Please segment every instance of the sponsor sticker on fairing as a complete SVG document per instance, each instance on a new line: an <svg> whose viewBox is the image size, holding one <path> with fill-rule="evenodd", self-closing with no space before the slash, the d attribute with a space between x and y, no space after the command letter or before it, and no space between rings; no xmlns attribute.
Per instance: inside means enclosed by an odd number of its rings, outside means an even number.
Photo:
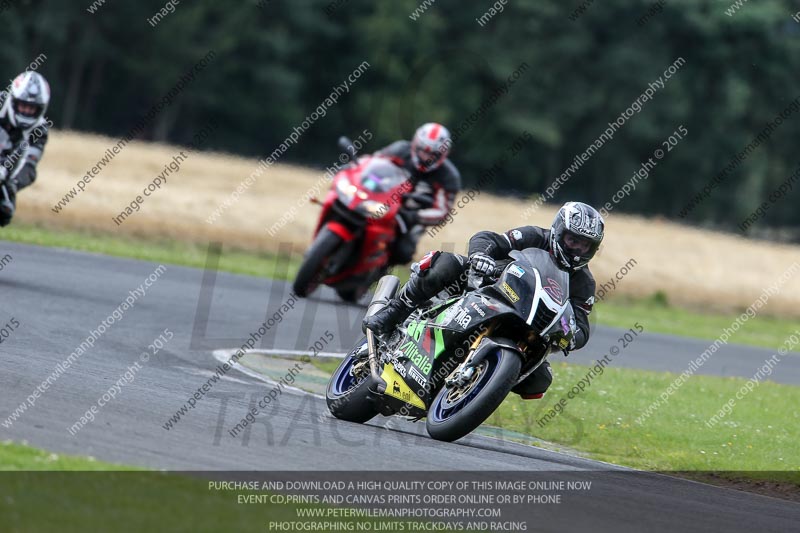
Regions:
<svg viewBox="0 0 800 533"><path fill-rule="evenodd" d="M485 312L477 303L473 302L472 301L471 306L481 317L485 317Z"/></svg>
<svg viewBox="0 0 800 533"><path fill-rule="evenodd" d="M459 310L455 317L455 321L458 323L461 328L466 329L469 325L473 317L469 314L468 310L459 306L458 308Z"/></svg>
<svg viewBox="0 0 800 533"><path fill-rule="evenodd" d="M520 299L516 292L514 291L508 283L504 282L500 287L510 300L514 303L518 302Z"/></svg>
<svg viewBox="0 0 800 533"><path fill-rule="evenodd" d="M415 367L410 367L409 372L410 377L416 381L420 386L424 386L427 380Z"/></svg>
<svg viewBox="0 0 800 533"><path fill-rule="evenodd" d="M524 269L523 269L517 265L511 265L509 268L509 273L513 275L518 278L521 278L525 273Z"/></svg>
<svg viewBox="0 0 800 533"><path fill-rule="evenodd" d="M405 378L406 376L406 368L399 362L394 360L393 365L394 369L403 377Z"/></svg>

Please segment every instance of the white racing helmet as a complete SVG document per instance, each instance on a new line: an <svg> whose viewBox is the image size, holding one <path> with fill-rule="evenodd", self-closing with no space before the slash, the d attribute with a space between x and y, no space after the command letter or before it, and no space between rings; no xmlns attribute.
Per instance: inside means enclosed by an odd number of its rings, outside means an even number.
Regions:
<svg viewBox="0 0 800 533"><path fill-rule="evenodd" d="M411 158L414 165L420 172L430 172L437 169L442 165L449 154L452 143L452 139L449 130L441 124L435 123L426 123L417 129L411 143Z"/></svg>
<svg viewBox="0 0 800 533"><path fill-rule="evenodd" d="M12 126L24 129L31 129L37 125L46 112L50 99L50 89L48 83L42 75L35 72L24 72L16 77L9 88L7 96L3 105L0 109L0 117L6 118Z"/></svg>

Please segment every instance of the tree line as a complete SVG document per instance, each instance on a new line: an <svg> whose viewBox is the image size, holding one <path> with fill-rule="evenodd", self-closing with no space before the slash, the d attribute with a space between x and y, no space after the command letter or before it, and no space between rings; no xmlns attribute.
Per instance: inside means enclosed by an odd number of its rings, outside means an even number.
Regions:
<svg viewBox="0 0 800 533"><path fill-rule="evenodd" d="M603 206L662 148L666 154L614 210L656 216L743 233L799 239L800 217L793 177L800 164L795 142L800 136L800 113L791 110L800 94L800 19L789 1L761 0L731 11L725 2L706 0L605 0L601 2L546 0L507 2L482 24L475 22L492 8L493 2L435 2L420 13L418 0L369 1L279 0L226 3L204 0L180 3L154 27L147 22L164 8L163 1L84 3L45 0L6 1L0 11L8 42L0 52L8 79L43 52L48 58L39 70L51 83L53 99L48 115L58 128L98 132L118 137L131 129L211 49L215 60L164 107L138 138L187 144L195 133L212 119L220 128L208 148L265 158L365 60L371 66L281 159L324 168L337 159L336 137L368 129L375 134L366 151L410 135L419 123L438 120L458 132L452 156L469 188L502 154L511 140L528 131L532 139L491 184L494 192L536 199L573 167L548 202L578 199ZM689 133L675 145L668 140L679 127ZM685 62L665 80L666 73L679 57ZM769 124L774 126L763 142L752 145ZM613 138L596 143L615 121Z"/></svg>

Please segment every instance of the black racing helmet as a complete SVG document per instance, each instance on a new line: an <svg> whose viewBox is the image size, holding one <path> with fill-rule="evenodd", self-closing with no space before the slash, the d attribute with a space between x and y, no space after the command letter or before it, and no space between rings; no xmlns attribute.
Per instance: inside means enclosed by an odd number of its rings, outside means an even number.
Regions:
<svg viewBox="0 0 800 533"><path fill-rule="evenodd" d="M550 241L550 251L559 266L566 270L573 271L578 270L586 266L596 253L602 241L604 234L604 220L598 211L587 204L579 202L567 202L559 210L551 226Z"/></svg>

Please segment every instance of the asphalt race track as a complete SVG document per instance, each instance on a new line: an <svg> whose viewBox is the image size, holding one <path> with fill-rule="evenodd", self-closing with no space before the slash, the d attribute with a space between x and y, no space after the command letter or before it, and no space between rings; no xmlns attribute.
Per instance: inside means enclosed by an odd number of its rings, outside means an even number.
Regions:
<svg viewBox="0 0 800 533"><path fill-rule="evenodd" d="M633 474L606 464L487 437L471 436L451 445L425 438L423 425L393 419L388 429L384 418L363 426L332 420L321 398L297 392L284 392L267 416L262 416L240 436L233 438L226 432L243 417L254 398L261 397L270 385L236 370L229 372L168 431L162 426L212 374L217 365L210 351L238 346L290 296L287 283L220 273L212 286L202 270L166 265L166 269L120 318L9 427L0 424L0 437L58 452L93 456L107 461L174 470L373 470L395 466L399 454L417 470L457 470L582 471L581 478L597 481L581 517L552 507L547 510L546 531L584 530L599 524L617 531L641 531L645 523L649 531L791 531L800 523L800 505L650 473ZM4 251L14 259L0 271L0 325L15 319L20 324L0 346L3 370L0 380L1 422L72 352L156 270L157 264L62 250L4 243ZM298 302L256 346L263 348L305 349L328 331L335 337L326 351L343 351L360 333L360 308L335 302L332 292L324 291L316 299ZM680 371L710 343L647 333L613 361L621 366ZM702 369L701 373L750 377L772 351L731 345L723 347ZM140 357L165 329L175 334L98 413L95 420L72 435L69 429ZM589 348L570 357L577 362L590 362L618 341L617 331L599 327ZM800 357L786 357L772 378L782 383L800 384Z"/></svg>

